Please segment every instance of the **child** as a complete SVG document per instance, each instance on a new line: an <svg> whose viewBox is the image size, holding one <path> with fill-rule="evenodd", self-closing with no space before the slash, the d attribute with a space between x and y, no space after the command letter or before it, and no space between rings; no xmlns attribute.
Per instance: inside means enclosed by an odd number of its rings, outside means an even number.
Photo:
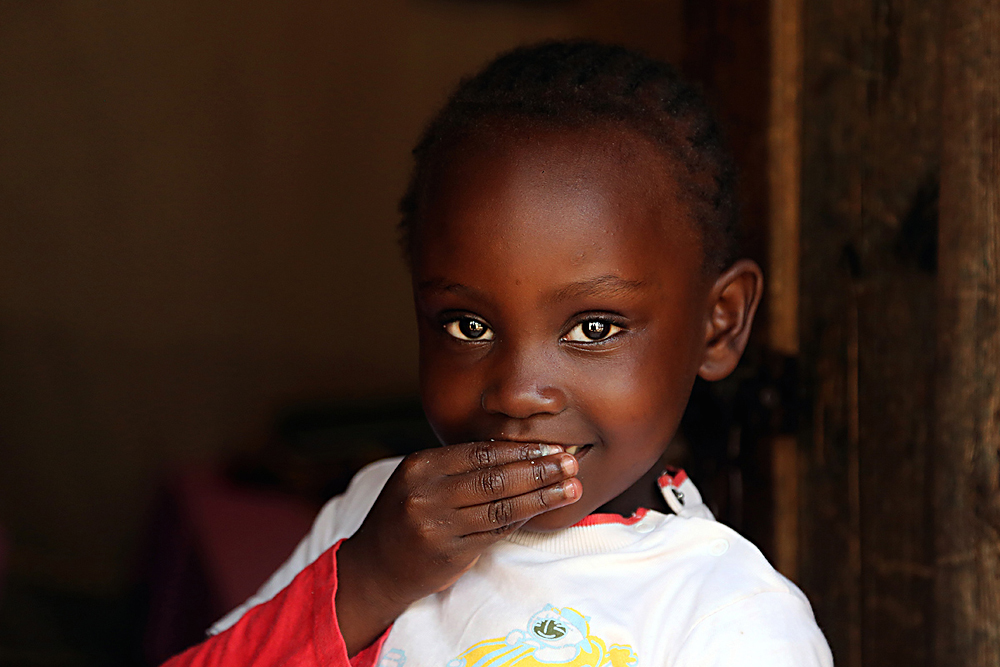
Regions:
<svg viewBox="0 0 1000 667"><path fill-rule="evenodd" d="M618 47L570 41L508 52L461 86L430 126L415 152L416 168L401 211L419 326L421 392L427 416L444 447L372 465L358 474L345 494L329 502L296 552L253 599L215 626L216 636L172 660L171 665L262 664L403 667L616 667L718 665L833 665L805 597L738 534L714 521L683 472L665 473L655 466L676 431L696 376L716 381L733 371L746 344L763 283L758 266L734 257L734 174L715 125L700 98L667 66Z"/></svg>

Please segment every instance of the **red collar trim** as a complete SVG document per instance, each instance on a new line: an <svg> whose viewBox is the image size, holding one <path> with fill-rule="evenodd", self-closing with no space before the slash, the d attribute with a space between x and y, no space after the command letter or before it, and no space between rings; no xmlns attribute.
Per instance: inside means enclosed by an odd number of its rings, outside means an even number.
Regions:
<svg viewBox="0 0 1000 667"><path fill-rule="evenodd" d="M606 524L619 524L631 526L637 523L645 517L650 510L646 508L638 508L631 517L627 518L619 514L611 513L597 513L589 515L580 521L573 525L573 527L581 527Z"/></svg>
<svg viewBox="0 0 1000 667"><path fill-rule="evenodd" d="M689 479L686 473L683 469L671 468L667 468L660 476L657 481L661 489L671 486L678 487Z"/></svg>

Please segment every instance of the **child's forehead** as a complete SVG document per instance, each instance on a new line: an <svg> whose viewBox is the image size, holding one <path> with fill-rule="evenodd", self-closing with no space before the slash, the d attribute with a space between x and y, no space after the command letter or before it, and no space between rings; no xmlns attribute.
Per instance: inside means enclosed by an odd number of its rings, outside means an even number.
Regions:
<svg viewBox="0 0 1000 667"><path fill-rule="evenodd" d="M468 137L440 167L439 175L431 189L424 214L423 242L435 242L457 227L475 226L482 234L513 234L525 227L550 228L553 233L590 231L596 234L616 234L641 237L642 244L658 245L684 236L697 238L689 208L675 177L675 167L660 148L634 131L612 126L577 128L544 127L528 129L515 127L501 128Z"/></svg>
<svg viewBox="0 0 1000 667"><path fill-rule="evenodd" d="M502 141L491 138L478 145L470 145L451 163L426 207L420 242L414 256L414 279L418 285L461 284L483 294L501 292L525 305L544 295L554 298L577 286L611 280L629 284L643 284L655 292L669 284L701 294L703 254L701 239L658 151L628 137L582 137L569 133L538 134Z"/></svg>
<svg viewBox="0 0 1000 667"><path fill-rule="evenodd" d="M473 176L481 176L485 173L499 174L501 167L507 175L516 173L530 177L523 185L529 185L534 181L550 181L554 179L566 179L577 185L600 182L605 188L614 188L634 195L638 187L651 200L671 197L678 188L676 166L663 149L651 139L628 127L605 122L583 126L564 126L553 124L532 124L495 121L464 135L443 158L434 189L439 192Z"/></svg>

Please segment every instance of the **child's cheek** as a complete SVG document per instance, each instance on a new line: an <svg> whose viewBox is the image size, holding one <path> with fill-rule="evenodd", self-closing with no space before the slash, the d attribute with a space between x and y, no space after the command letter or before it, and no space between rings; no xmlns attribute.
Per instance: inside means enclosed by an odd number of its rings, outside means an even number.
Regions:
<svg viewBox="0 0 1000 667"><path fill-rule="evenodd" d="M421 359L421 393L424 410L428 420L440 440L445 444L455 444L476 440L474 424L476 412L480 409L480 394L477 390L474 375L455 367L454 359L444 356L435 354L430 350L422 350Z"/></svg>

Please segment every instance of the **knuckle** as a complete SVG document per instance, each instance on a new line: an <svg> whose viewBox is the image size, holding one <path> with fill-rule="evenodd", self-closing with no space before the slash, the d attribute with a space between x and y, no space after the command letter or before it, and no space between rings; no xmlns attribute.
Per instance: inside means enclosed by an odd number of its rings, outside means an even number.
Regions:
<svg viewBox="0 0 1000 667"><path fill-rule="evenodd" d="M416 527L416 532L419 539L425 543L431 544L435 543L438 531L436 526L431 521L422 521L417 523Z"/></svg>
<svg viewBox="0 0 1000 667"><path fill-rule="evenodd" d="M552 508L553 506L552 500L549 494L543 489L538 491L535 495L536 495L538 505L541 510L547 510Z"/></svg>
<svg viewBox="0 0 1000 667"><path fill-rule="evenodd" d="M496 458L494 450L490 443L477 443L472 449L470 453L473 465L480 468L493 466L495 462Z"/></svg>
<svg viewBox="0 0 1000 667"><path fill-rule="evenodd" d="M507 499L503 499L489 503L488 510L488 518L490 523L496 526L505 526L511 523L514 510L513 503Z"/></svg>
<svg viewBox="0 0 1000 667"><path fill-rule="evenodd" d="M488 471L480 476L479 479L482 492L489 496L499 495L504 493L506 486L506 480L503 474L497 471Z"/></svg>
<svg viewBox="0 0 1000 667"><path fill-rule="evenodd" d="M407 456L399 463L399 468L405 478L412 478L420 475L422 471L426 468L428 461L421 451Z"/></svg>
<svg viewBox="0 0 1000 667"><path fill-rule="evenodd" d="M537 483L543 482L547 476L546 466L539 460L531 460L531 469L532 479Z"/></svg>
<svg viewBox="0 0 1000 667"><path fill-rule="evenodd" d="M402 500L402 508L405 514L409 516L422 516L427 505L427 499L423 494L417 493L411 493Z"/></svg>

